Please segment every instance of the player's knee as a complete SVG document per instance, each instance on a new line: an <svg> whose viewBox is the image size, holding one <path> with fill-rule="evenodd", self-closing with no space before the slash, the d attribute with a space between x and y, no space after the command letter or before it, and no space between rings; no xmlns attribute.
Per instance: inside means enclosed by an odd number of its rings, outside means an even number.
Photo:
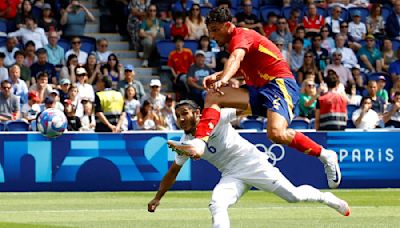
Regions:
<svg viewBox="0 0 400 228"><path fill-rule="evenodd" d="M271 128L269 129L268 130L268 138L273 142L279 144L285 144L286 138L285 130L281 128Z"/></svg>
<svg viewBox="0 0 400 228"><path fill-rule="evenodd" d="M211 212L213 214L221 210L227 210L228 206L229 205L225 205L224 203L213 200L209 203L209 209Z"/></svg>

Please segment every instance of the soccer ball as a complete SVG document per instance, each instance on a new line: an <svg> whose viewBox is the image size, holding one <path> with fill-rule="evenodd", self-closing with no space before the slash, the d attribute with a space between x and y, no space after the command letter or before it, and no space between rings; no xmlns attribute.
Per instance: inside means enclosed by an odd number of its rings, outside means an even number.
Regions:
<svg viewBox="0 0 400 228"><path fill-rule="evenodd" d="M67 128L68 122L66 117L63 112L58 109L52 108L48 109L47 109L40 114L37 120L37 129L45 136L50 138L54 138L59 136L62 135Z"/></svg>

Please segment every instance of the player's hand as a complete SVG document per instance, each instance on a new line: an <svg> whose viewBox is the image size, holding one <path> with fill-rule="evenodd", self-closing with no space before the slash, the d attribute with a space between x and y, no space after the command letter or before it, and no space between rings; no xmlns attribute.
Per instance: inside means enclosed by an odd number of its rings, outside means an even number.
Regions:
<svg viewBox="0 0 400 228"><path fill-rule="evenodd" d="M220 72L217 72L215 73L205 77L203 80L203 87L209 89L210 89L212 84L216 82L218 79L219 74L220 76Z"/></svg>
<svg viewBox="0 0 400 228"><path fill-rule="evenodd" d="M211 86L211 90L212 88L213 90L221 95L225 95L224 94L220 89L220 88L228 85L228 82L224 80L219 80L215 81Z"/></svg>
<svg viewBox="0 0 400 228"><path fill-rule="evenodd" d="M160 203L160 200L156 199L151 200L148 204L148 212L155 212L156 209Z"/></svg>

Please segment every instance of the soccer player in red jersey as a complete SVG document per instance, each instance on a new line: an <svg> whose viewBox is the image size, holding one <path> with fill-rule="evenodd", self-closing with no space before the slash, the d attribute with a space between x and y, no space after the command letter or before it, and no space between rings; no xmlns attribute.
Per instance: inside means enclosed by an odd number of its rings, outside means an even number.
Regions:
<svg viewBox="0 0 400 228"><path fill-rule="evenodd" d="M297 84L289 68L288 64L284 59L278 48L268 39L251 30L236 27L231 21L232 17L228 8L215 8L209 14L206 21L211 38L217 41L219 45L229 44L230 57L225 64L223 71L217 72L203 79L204 84L209 90L205 99L205 104L200 121L197 127L194 139L185 142L169 141L169 145L174 151L184 152L188 155L195 157L204 153L208 139L220 119L220 107L228 107L244 109L250 104L254 115L267 116L268 122L267 130L268 138L275 143L284 144L296 149L306 154L318 157L323 162L328 181L329 187L334 188L339 187L341 176L337 155L334 151L325 149L303 134L287 127L293 118L294 107L297 103L299 91ZM237 74L244 75L246 83L245 87L239 88L226 87L228 80Z"/></svg>

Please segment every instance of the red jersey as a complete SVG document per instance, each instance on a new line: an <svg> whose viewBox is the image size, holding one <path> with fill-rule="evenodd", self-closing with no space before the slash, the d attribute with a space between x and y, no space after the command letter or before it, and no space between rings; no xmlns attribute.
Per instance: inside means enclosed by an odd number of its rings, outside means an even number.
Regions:
<svg viewBox="0 0 400 228"><path fill-rule="evenodd" d="M176 37L181 36L179 37L186 38L184 37L188 36L189 32L187 27L186 24L183 24L182 27L179 28L174 25L172 25L171 30L171 35L172 37Z"/></svg>
<svg viewBox="0 0 400 228"><path fill-rule="evenodd" d="M288 64L284 59L279 49L267 38L261 35L255 31L243 28L234 28L231 41L230 41L228 50L231 54L236 49L241 48L247 51L241 63L239 70L243 74L248 85L259 87L263 86L276 78L294 78Z"/></svg>
<svg viewBox="0 0 400 228"><path fill-rule="evenodd" d="M5 11L8 9L8 12L2 16L3 18L8 19L13 19L16 17L17 11L18 6L20 1L18 0L8 0L8 3L7 0L3 0L1 1L0 2L0 11L4 12Z"/></svg>
<svg viewBox="0 0 400 228"><path fill-rule="evenodd" d="M324 26L325 22L324 21L324 17L320 15L318 15L313 18L306 16L304 16L303 20L303 24L305 29L320 29Z"/></svg>
<svg viewBox="0 0 400 228"><path fill-rule="evenodd" d="M173 68L177 75L184 73L185 74L187 73L189 68L192 64L194 62L194 58L191 50L186 48L183 48L182 52L178 52L175 50L170 53L168 59L168 66L172 68Z"/></svg>
<svg viewBox="0 0 400 228"><path fill-rule="evenodd" d="M271 33L277 30L277 27L274 23L273 25L265 24L263 27L264 32L266 37L268 37L272 34Z"/></svg>

